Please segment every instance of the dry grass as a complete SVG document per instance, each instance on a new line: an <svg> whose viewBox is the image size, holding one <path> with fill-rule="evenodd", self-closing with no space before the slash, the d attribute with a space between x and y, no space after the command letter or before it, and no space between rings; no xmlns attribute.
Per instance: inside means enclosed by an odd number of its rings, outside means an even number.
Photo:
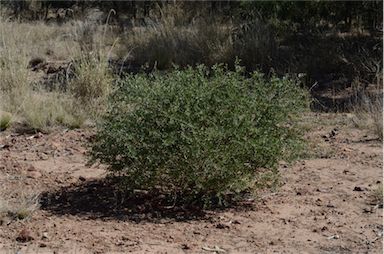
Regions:
<svg viewBox="0 0 384 254"><path fill-rule="evenodd" d="M378 203L376 204L381 204L382 207L383 205L383 185L381 184L378 188L374 190L373 194L374 200Z"/></svg>
<svg viewBox="0 0 384 254"><path fill-rule="evenodd" d="M0 110L10 112L15 120L31 128L41 130L48 130L51 126L62 125L69 127L80 127L89 114L88 110L92 110L91 118L96 110L102 107L103 102L109 93L112 80L108 67L107 52L104 48L106 42L100 38L107 35L99 28L92 36L97 38L91 42L98 41L97 47L93 46L89 51L84 48L88 43L83 35L84 30L77 24L67 24L63 26L51 26L41 23L19 23L0 20L0 81ZM70 89L60 90L54 87L62 87L62 84L52 84L53 89L45 91L42 81L42 71L35 73L28 68L29 61L36 56L53 62L61 60L71 61L74 72L73 78L66 80L64 85Z"/></svg>
<svg viewBox="0 0 384 254"><path fill-rule="evenodd" d="M157 11L162 14L146 19L146 25L129 25L117 44L115 38L114 27L107 24L98 25L89 21L73 21L58 25L40 22L22 23L0 20L0 110L10 112L14 121L20 121L36 129L45 129L55 125L65 125L71 127L81 126L87 115L94 119L104 108L106 99L112 88L112 84L115 78L109 68L109 62L115 52L120 59L127 59L135 67L146 66L159 69L169 69L173 64L184 66L202 63L209 66L215 63L228 63L231 67L237 58L241 60L241 64L250 69L260 69L269 71L274 61L277 45L273 29L261 21L256 19L249 23L225 20L205 14L192 17L176 5ZM55 82L54 87L65 87L64 91L56 89L46 92L41 84L42 75L38 75L27 68L29 60L34 57L39 57L54 62L71 62L71 75ZM381 102L372 101L356 110L356 125L373 130L378 136L382 137L382 129ZM366 67L370 72L376 65L371 64Z"/></svg>
<svg viewBox="0 0 384 254"><path fill-rule="evenodd" d="M354 111L354 117L351 118L353 123L356 127L368 130L376 136L381 140L383 140L383 100L382 96L364 94L359 104L355 106Z"/></svg>
<svg viewBox="0 0 384 254"><path fill-rule="evenodd" d="M230 44L230 33L231 27L220 26L216 24L208 24L201 21L194 25L186 26L178 26L171 20L166 20L161 23L155 25L144 27L135 27L128 33L123 42L124 44L119 54L123 56L130 52L136 64L141 66L146 64L157 69L168 69L174 64L181 66L193 65L198 63L211 64L215 62L226 62L229 52L227 51Z"/></svg>
<svg viewBox="0 0 384 254"><path fill-rule="evenodd" d="M10 126L12 119L12 115L10 113L2 111L0 111L0 131L2 131L6 129Z"/></svg>
<svg viewBox="0 0 384 254"><path fill-rule="evenodd" d="M23 220L29 218L35 211L39 209L39 194L34 192L28 193L18 190L13 193L8 193L8 195L5 195L5 192L2 192L4 195L0 196L0 221L3 223L8 223L14 220Z"/></svg>
<svg viewBox="0 0 384 254"><path fill-rule="evenodd" d="M109 94L111 90L113 81L113 77L108 65L108 58L106 53L97 51L95 52L85 52L80 53L78 58L74 62L74 78L69 81L69 91L75 98L79 99L85 103L89 103L93 101L99 103L99 104L106 99ZM95 103L91 103L92 106L96 106Z"/></svg>
<svg viewBox="0 0 384 254"><path fill-rule="evenodd" d="M79 128L85 120L85 113L78 109L78 104L67 94L55 92L36 91L32 91L25 96L23 102L20 106L20 114L23 123L32 128L37 130L48 131L48 128L57 125L61 125L73 128Z"/></svg>
<svg viewBox="0 0 384 254"><path fill-rule="evenodd" d="M117 40L113 33L109 28L108 23L100 26L85 22L79 22L75 24L74 35L81 47L71 51L70 56L73 67L74 78L68 81L68 92L77 100L79 100L88 113L92 115L96 119L100 113L105 109L106 100L112 89L112 85L115 78L109 65L109 59L110 59Z"/></svg>
<svg viewBox="0 0 384 254"><path fill-rule="evenodd" d="M147 26L135 26L128 30L122 40L120 52L118 54L122 57L132 58L137 65L147 65L151 68L164 69L168 69L174 64L180 66L194 65L199 64L212 65L216 63L226 63L233 65L237 58L242 59L244 64L249 67L255 69L263 66L267 64L274 52L275 46L275 40L270 28L265 24L258 20L247 24L238 24L233 21L222 22L220 19L208 16L202 17L188 17L187 13L184 13L176 6L162 10L161 18L149 20Z"/></svg>

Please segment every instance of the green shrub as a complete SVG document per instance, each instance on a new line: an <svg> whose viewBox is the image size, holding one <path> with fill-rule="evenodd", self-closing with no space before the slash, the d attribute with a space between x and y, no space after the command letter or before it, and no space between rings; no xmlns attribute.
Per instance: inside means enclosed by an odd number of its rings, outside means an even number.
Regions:
<svg viewBox="0 0 384 254"><path fill-rule="evenodd" d="M8 128L9 127L12 120L12 115L10 113L6 112L0 110L0 131L2 131Z"/></svg>
<svg viewBox="0 0 384 254"><path fill-rule="evenodd" d="M131 75L120 83L118 88L111 96L110 107L99 126L91 152L93 160L100 159L101 162L108 164L111 171L123 177L125 186L129 190L139 189L151 191L155 190L175 194L185 202L221 200L225 197L261 186L257 179L263 179L262 174L272 180L271 174L276 176L276 167L278 160L287 159L298 146L299 136L295 123L298 116L307 106L306 94L293 80L273 78L268 81L255 71L248 79L239 66L234 73L221 66L214 66L211 70L199 65L197 69L175 70L166 74L140 75Z"/></svg>

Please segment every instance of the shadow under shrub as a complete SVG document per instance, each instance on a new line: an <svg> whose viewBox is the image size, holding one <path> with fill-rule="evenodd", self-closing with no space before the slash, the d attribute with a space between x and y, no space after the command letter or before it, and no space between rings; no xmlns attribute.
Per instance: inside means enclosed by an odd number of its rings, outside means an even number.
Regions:
<svg viewBox="0 0 384 254"><path fill-rule="evenodd" d="M123 80L110 98L110 107L99 126L91 151L92 158L108 165L111 172L121 176L123 185L126 190L133 193L136 189L171 194L179 202L204 204L206 206L221 205L230 197L259 188L267 183L266 179L276 179L277 172L276 167L278 160L292 158L300 144L300 131L296 127L296 121L301 112L307 108L307 94L293 80L273 78L267 80L259 73L255 72L249 77L245 76L242 68L237 66L234 72L230 71L225 67L216 65L210 69L203 66L181 70L176 69L166 74L132 75Z"/></svg>

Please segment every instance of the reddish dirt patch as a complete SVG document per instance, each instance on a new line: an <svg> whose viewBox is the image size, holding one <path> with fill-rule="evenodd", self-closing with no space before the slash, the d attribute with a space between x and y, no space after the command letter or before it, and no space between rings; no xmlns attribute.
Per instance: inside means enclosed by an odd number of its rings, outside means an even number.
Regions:
<svg viewBox="0 0 384 254"><path fill-rule="evenodd" d="M374 199L374 193L382 183L382 143L368 135L367 131L354 129L344 122L343 116L332 115L337 121L330 123L330 114L310 116L319 121L326 119L328 123L313 127L307 138L320 142L314 146L320 146L328 151L317 158L301 160L291 165L280 165L282 186L275 192L262 193L249 207L239 207L218 211L205 211L203 215L191 210L158 208L156 200L151 200L152 207L144 200L126 200L114 193L113 188L104 181L106 174L104 167L99 165L86 166L86 143L93 130L56 131L48 135L18 135L8 131L0 133L0 157L0 180L2 187L1 199L17 200L20 193L41 192L41 207L25 220L13 219L0 223L0 252L14 253L18 250L22 253L125 253L325 253L382 253L383 212L381 203ZM22 232L28 232L28 241L16 241Z"/></svg>

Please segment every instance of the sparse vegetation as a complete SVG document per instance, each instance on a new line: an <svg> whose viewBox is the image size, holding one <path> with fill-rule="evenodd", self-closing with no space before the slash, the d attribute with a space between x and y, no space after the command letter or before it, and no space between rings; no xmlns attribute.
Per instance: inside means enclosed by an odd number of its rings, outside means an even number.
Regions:
<svg viewBox="0 0 384 254"><path fill-rule="evenodd" d="M29 67L30 59L41 59L34 57L36 52L45 55L40 49L57 42L59 37L73 33L67 28L62 29L63 35L57 34L59 32L44 24L23 24L17 27L21 32L10 32L13 28L12 23L5 21L0 21L3 48L0 52L0 77L1 81L0 86L0 105L2 109L11 113L17 121L32 129L47 131L51 126L61 125L73 128L80 127L89 113L94 118L99 109L103 109L104 104L112 83L112 76L108 68L107 55L100 51L90 52L80 51L80 47L84 42L80 41L76 45L73 41L60 41L54 48L58 57L65 53L70 56L81 56L77 59L73 59L70 67L64 72L73 72L64 74L65 76L43 83L42 74L43 70L38 69L33 73ZM34 33L24 33L28 28ZM22 31L26 36L20 36ZM52 36L49 41L44 40ZM2 116L4 122L8 120ZM101 35L97 32L96 37Z"/></svg>
<svg viewBox="0 0 384 254"><path fill-rule="evenodd" d="M377 205L382 207L383 205L383 186L381 183L377 188L373 190L372 195L372 202L376 203Z"/></svg>
<svg viewBox="0 0 384 254"><path fill-rule="evenodd" d="M380 85L378 82L377 86L377 90L380 93L371 93L363 91L358 98L358 102L354 104L354 117L351 118L353 122L356 127L366 129L375 135L381 140L383 140L383 96L381 88L380 90Z"/></svg>
<svg viewBox="0 0 384 254"><path fill-rule="evenodd" d="M135 64L146 66L160 70L169 69L175 64L179 66L184 66L200 64L204 64L210 66L217 63L226 63L233 66L237 58L242 59L244 65L253 69L269 66L274 54L276 50L276 42L271 27L267 25L264 21L257 19L245 24L237 21L226 22L226 23L221 22L219 17L196 16L191 23L191 18L179 6L164 8L161 11L161 18L151 20L149 25L145 27L139 26L133 27L131 32L127 33L121 43L120 53L123 57L128 53L130 58L134 59Z"/></svg>
<svg viewBox="0 0 384 254"><path fill-rule="evenodd" d="M2 131L8 128L10 125L12 119L12 115L10 113L2 111L0 111L0 131Z"/></svg>
<svg viewBox="0 0 384 254"><path fill-rule="evenodd" d="M35 193L28 193L20 192L16 193L17 198L6 197L4 194L7 192L2 192L2 196L0 198L0 225L7 221L16 220L23 220L29 218L39 207L39 195Z"/></svg>
<svg viewBox="0 0 384 254"><path fill-rule="evenodd" d="M87 108L91 112L96 112L105 105L106 100L112 88L113 78L111 71L108 66L108 61L107 56L97 52L91 52L89 53L82 53L81 57L73 64L74 77L70 80L68 85L70 94L81 101Z"/></svg>
<svg viewBox="0 0 384 254"><path fill-rule="evenodd" d="M63 251L68 253L167 252L285 252L335 253L339 252L382 253L383 228L380 214L383 207L382 168L383 112L383 1L172 1L0 0L0 253L49 252Z"/></svg>
<svg viewBox="0 0 384 254"><path fill-rule="evenodd" d="M26 126L36 130L47 131L49 127L60 125L72 128L79 128L86 118L83 110L78 108L78 104L67 94L61 94L57 92L37 92L31 91L29 94L25 95L25 99L20 106L20 115L22 118L21 122L26 125Z"/></svg>
<svg viewBox="0 0 384 254"><path fill-rule="evenodd" d="M296 127L296 120L299 114L304 111L308 104L305 92L294 82L288 79L271 78L269 81L256 72L249 78L244 77L240 67L236 66L236 72L232 72L221 66L214 66L211 70L201 66L196 69L190 68L184 71L175 70L167 74L155 74L150 76L138 75L129 77L120 83L119 88L111 97L109 110L100 125L92 151L93 158L109 165L111 171L125 177L124 185L128 190L141 189L152 191L159 188L166 193L173 193L183 199L202 200L208 201L213 197L221 199L228 193L235 194L252 188L261 169L267 168L272 174L276 174L275 168L279 159L288 157L298 147L293 144L299 141L299 133Z"/></svg>

